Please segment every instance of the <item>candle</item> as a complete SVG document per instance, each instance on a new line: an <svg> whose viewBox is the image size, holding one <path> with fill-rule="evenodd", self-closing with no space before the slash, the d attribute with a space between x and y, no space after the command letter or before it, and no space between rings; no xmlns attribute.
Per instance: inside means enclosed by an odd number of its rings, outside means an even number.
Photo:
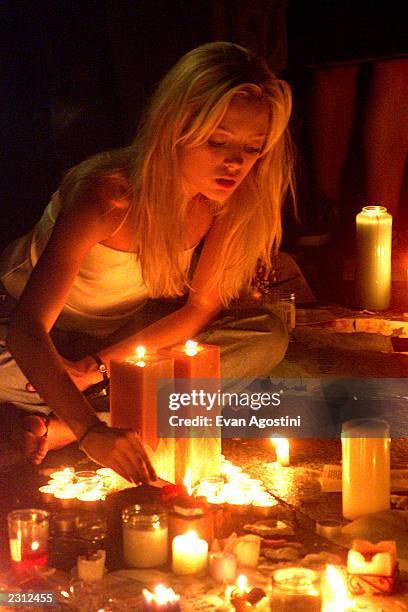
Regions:
<svg viewBox="0 0 408 612"><path fill-rule="evenodd" d="M231 604L237 612L243 612L251 608L251 604L247 600L248 595L250 591L247 578L245 575L238 576L236 585L233 587L228 587L226 590L226 599L230 599Z"/></svg>
<svg viewBox="0 0 408 612"><path fill-rule="evenodd" d="M47 565L48 561L49 513L43 510L35 509L23 509L13 511L8 514L8 524L10 555L12 568L18 571L28 569L38 565Z"/></svg>
<svg viewBox="0 0 408 612"><path fill-rule="evenodd" d="M153 593L146 589L142 589L143 599L143 612L178 612L181 610L180 605L180 596L175 594L175 592L171 589L159 584L154 589Z"/></svg>
<svg viewBox="0 0 408 612"><path fill-rule="evenodd" d="M266 496L257 498L253 500L252 505L253 511L255 516L267 518L273 514L274 510L273 510L278 504L277 500L267 495Z"/></svg>
<svg viewBox="0 0 408 612"><path fill-rule="evenodd" d="M204 507L203 503L196 499L191 497L184 497L182 498L175 498L172 511L169 515L169 536L170 542L176 536L185 534L190 531L192 531L210 543L214 540L214 513Z"/></svg>
<svg viewBox="0 0 408 612"><path fill-rule="evenodd" d="M122 428L130 428L138 432L159 477L172 482L175 480L174 468L175 456L175 448L174 439L168 438L157 438L158 412L157 387L159 379L169 379L169 384L174 375L174 362L172 358L167 356L148 353L144 352L144 347L138 347L136 355L121 361L112 359L110 366L111 371L110 384L110 402L111 422L112 426Z"/></svg>
<svg viewBox="0 0 408 612"><path fill-rule="evenodd" d="M392 231L392 217L384 206L365 206L356 218L357 232L357 259L356 282L356 295L358 304L365 309L382 310L389 307L391 283L391 253Z"/></svg>
<svg viewBox="0 0 408 612"><path fill-rule="evenodd" d="M327 565L323 582L323 599L322 612L345 612L354 610L354 602L348 595L347 587L343 572L331 565Z"/></svg>
<svg viewBox="0 0 408 612"><path fill-rule="evenodd" d="M50 479L53 480L57 481L60 483L68 483L73 481L74 477L74 468L68 467L64 469L64 470L52 472L50 475Z"/></svg>
<svg viewBox="0 0 408 612"><path fill-rule="evenodd" d="M180 575L186 575L198 573L206 569L208 552L208 543L204 540L198 537L194 531L191 531L186 534L177 536L173 539L172 546L172 550L173 558L172 563L173 573Z"/></svg>
<svg viewBox="0 0 408 612"><path fill-rule="evenodd" d="M396 562L396 545L395 541L383 541L376 544L363 540L353 540L352 549L348 551L347 568L348 574L363 574L375 576L390 576L394 574Z"/></svg>
<svg viewBox="0 0 408 612"><path fill-rule="evenodd" d="M221 551L219 552L212 552L209 556L209 569L211 577L214 581L221 583L226 583L234 581L236 576L237 562L237 558L235 554Z"/></svg>
<svg viewBox="0 0 408 612"><path fill-rule="evenodd" d="M184 406L177 412L187 419L200 412L212 418L212 425L206 426L206 437L177 437L176 442L176 482L182 482L187 466L192 469L192 482L195 483L204 477L220 474L221 440L220 431L215 424L215 417L220 414L220 409L216 401L209 412L201 403L197 406ZM174 359L174 375L176 379L182 379L176 382L176 391L191 394L192 390L197 388L204 393L216 394L219 390L220 368L220 348L216 346L201 344L191 340L182 345L178 345L161 349L160 354ZM193 379L202 379L193 382Z"/></svg>
<svg viewBox="0 0 408 612"><path fill-rule="evenodd" d="M247 567L256 568L258 563L260 551L261 537L256 535L249 534L236 538L233 547L233 551L237 558L237 565Z"/></svg>
<svg viewBox="0 0 408 612"><path fill-rule="evenodd" d="M61 489L60 489L53 494L59 506L65 508L69 508L77 506L77 502L76 497L80 492L80 488L75 484L67 484Z"/></svg>
<svg viewBox="0 0 408 612"><path fill-rule="evenodd" d="M80 556L77 559L77 569L79 578L84 581L91 582L102 579L105 572L105 568L106 552L103 550L98 550L96 553L88 557Z"/></svg>
<svg viewBox="0 0 408 612"><path fill-rule="evenodd" d="M322 601L318 584L318 573L307 568L289 567L276 570L273 574L272 587L270 602L271 609L275 612L308 612L321 612L321 605Z"/></svg>
<svg viewBox="0 0 408 612"><path fill-rule="evenodd" d="M133 567L144 568L148 568L160 566L166 563L167 559L168 536L167 515L160 507L153 505L145 504L131 506L123 510L122 514L123 528L123 547L124 559L127 564Z"/></svg>
<svg viewBox="0 0 408 612"><path fill-rule="evenodd" d="M289 445L289 440L285 438L275 437L271 438L271 440L275 448L276 459L280 465L284 466L288 466L290 462Z"/></svg>
<svg viewBox="0 0 408 612"><path fill-rule="evenodd" d="M388 594L392 592L396 576L397 560L396 541L383 541L376 544L363 540L353 540L352 548L348 553L347 563L348 581L348 589L354 595L367 595Z"/></svg>
<svg viewBox="0 0 408 612"><path fill-rule="evenodd" d="M49 504L47 503L52 503L54 499L54 494L58 489L56 486L52 485L44 485L38 489L41 495L41 499L42 499L44 503Z"/></svg>
<svg viewBox="0 0 408 612"><path fill-rule="evenodd" d="M390 450L389 427L386 422L375 419L357 419L342 424L342 501L344 517L353 520L364 515L369 514L390 508Z"/></svg>

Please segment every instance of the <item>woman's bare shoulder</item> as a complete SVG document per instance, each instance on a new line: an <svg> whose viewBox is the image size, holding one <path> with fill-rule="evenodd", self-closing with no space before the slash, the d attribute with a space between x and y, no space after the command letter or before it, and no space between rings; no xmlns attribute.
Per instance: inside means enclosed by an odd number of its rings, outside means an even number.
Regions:
<svg viewBox="0 0 408 612"><path fill-rule="evenodd" d="M62 185L60 190L61 204L60 221L75 216L77 220L82 219L88 221L93 218L93 225L99 226L104 237L110 236L122 222L128 211L130 203L129 190L129 181L121 171L105 171L81 178L67 186Z"/></svg>

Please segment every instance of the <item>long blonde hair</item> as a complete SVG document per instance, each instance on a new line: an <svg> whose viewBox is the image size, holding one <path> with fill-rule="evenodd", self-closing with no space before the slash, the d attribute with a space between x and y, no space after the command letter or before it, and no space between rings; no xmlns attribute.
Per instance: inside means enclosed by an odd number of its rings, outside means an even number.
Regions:
<svg viewBox="0 0 408 612"><path fill-rule="evenodd" d="M216 42L203 45L184 55L161 81L147 108L134 143L119 155L123 160L118 165L127 166L129 175L130 216L135 226L135 250L140 261L144 281L153 297L179 295L184 292L188 282L181 255L185 246L183 233L189 200L183 187L179 155L182 147L193 147L204 143L222 119L233 96L242 95L268 101L270 108L270 129L261 155L245 179L222 206L217 221L223 225L225 238L214 254L214 269L208 280L208 290L216 286L225 305L250 283L259 259L269 270L271 262L271 255L279 246L282 234L281 209L288 189L294 197L293 160L291 141L287 128L291 110L291 93L287 83L276 78L264 61L238 45L224 42ZM112 155L112 165L117 155Z"/></svg>

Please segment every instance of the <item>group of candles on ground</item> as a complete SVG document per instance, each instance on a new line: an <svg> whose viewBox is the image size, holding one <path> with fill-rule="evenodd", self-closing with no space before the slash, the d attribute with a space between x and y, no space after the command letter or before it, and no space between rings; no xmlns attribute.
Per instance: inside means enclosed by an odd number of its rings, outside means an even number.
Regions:
<svg viewBox="0 0 408 612"><path fill-rule="evenodd" d="M252 504L252 511L258 516L267 517L271 508L278 503L267 492L260 481L253 479L232 463L223 459L221 476L204 478L192 488L188 473L184 484L188 495L175 500L171 513L160 506L135 505L122 510L123 546L124 560L128 566L140 568L161 567L168 561L169 541L171 545L172 570L175 575L204 575L207 570L214 581L226 585L225 599L234 610L248 610L267 596L273 610L342 612L355 609L354 595L391 592L397 569L395 542L383 542L376 545L356 540L348 554L347 577L343 569L328 565L324 573L301 567L282 567L273 572L271 587L265 590L249 585L245 570L252 571L257 567L262 541L261 536L250 534L239 537L234 533L222 542L213 539L208 524L212 512L203 512L202 499L208 507L224 507L228 503L238 512ZM41 510L17 510L9 515L10 550L14 568L47 564L48 530L49 513ZM105 495L111 490L117 491L123 486L128 487L129 483L110 470L103 468L97 472L74 472L71 467L51 475L49 487L55 487L54 493L57 503L68 498L55 494L71 487L77 487L77 497L80 501L102 499L98 491ZM143 590L145 612L157 610L167 612L180 610L180 598L173 590L163 585L158 585L153 591ZM101 580L105 571L105 551L101 550L88 557L78 556L77 567L79 578L86 581ZM288 458L288 447L284 444L285 464Z"/></svg>

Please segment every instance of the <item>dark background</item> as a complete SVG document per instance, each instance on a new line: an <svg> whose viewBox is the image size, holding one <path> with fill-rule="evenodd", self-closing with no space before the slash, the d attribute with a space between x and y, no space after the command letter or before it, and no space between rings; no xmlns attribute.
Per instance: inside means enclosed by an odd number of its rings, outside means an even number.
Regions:
<svg viewBox="0 0 408 612"><path fill-rule="evenodd" d="M12 239L27 232L40 215L65 170L95 152L128 144L133 138L140 114L155 84L182 54L201 44L216 39L220 32L219 10L222 5L224 20L232 22L241 6L253 0L207 0L0 0L1 101L0 148L2 175L0 186L1 215L0 250ZM308 3L292 0L287 11L287 21L289 36L289 63L281 74L293 86L295 102L292 127L300 152L300 185L307 171L307 151L302 153L302 131L307 120L304 101L309 75L304 67L305 50L319 52L319 37L313 35L309 25L318 25L319 15L312 7L321 5L326 12L345 4L330 0ZM346 11L343 23L334 21L334 28L346 29L350 37L350 21ZM372 3L361 2L362 10L369 4L366 20L369 27L373 14ZM381 33L385 41L393 38L393 32L382 28ZM255 5L267 5L269 0L256 0ZM359 169L358 162L352 166L355 172Z"/></svg>

